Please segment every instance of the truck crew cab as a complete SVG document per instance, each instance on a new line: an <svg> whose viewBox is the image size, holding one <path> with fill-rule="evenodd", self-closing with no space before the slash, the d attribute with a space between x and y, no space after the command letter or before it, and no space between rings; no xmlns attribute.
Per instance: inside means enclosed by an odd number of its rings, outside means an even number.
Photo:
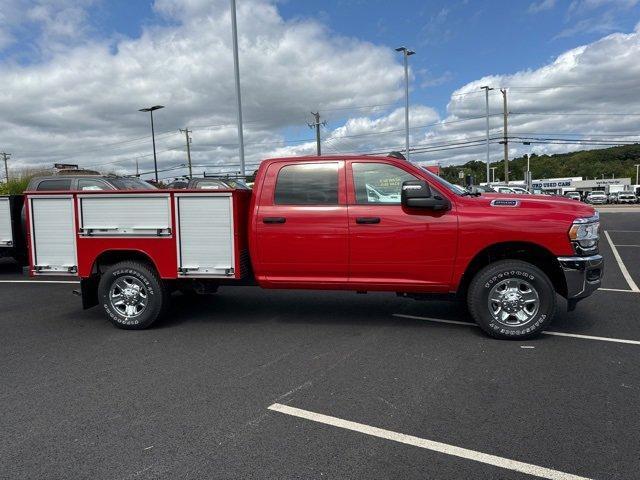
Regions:
<svg viewBox="0 0 640 480"><path fill-rule="evenodd" d="M453 185L422 168L396 157L348 156L265 159L260 166L253 190L187 190L135 192L77 192L66 196L28 192L31 274L80 275L84 307L100 304L111 321L120 328L133 329L147 328L165 311L172 289L192 288L203 293L227 284L258 285L264 288L334 289L360 291L389 291L414 299L453 295L466 302L475 321L487 334L499 338L527 338L542 332L552 321L556 308L556 293L566 298L569 310L600 287L604 261L598 253L599 217L592 207L568 199L533 195L477 194Z"/></svg>

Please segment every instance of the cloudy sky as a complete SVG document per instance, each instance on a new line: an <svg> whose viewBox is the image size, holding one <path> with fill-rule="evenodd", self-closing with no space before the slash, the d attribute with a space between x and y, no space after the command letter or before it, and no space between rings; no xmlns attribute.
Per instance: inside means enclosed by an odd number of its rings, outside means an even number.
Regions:
<svg viewBox="0 0 640 480"><path fill-rule="evenodd" d="M319 111L327 123L322 132L324 153L384 152L404 147L403 67L395 47L406 44L418 53L411 57L411 145L416 148L415 161L446 164L485 159L485 101L480 86L490 85L491 159L502 157L502 96L498 88L507 88L511 154L556 152L636 141L640 130L640 0L433 1L337 0L315 1L237 0L245 139L248 171L265 157L315 153L310 111ZM137 109L154 104L167 106L155 114L158 157L161 179L185 173L186 143L180 128L192 129L192 155L196 172L238 170L230 22L228 0L0 0L0 151L10 152L12 169L51 166L55 161L132 174L137 161L142 172L152 169L149 117Z"/></svg>

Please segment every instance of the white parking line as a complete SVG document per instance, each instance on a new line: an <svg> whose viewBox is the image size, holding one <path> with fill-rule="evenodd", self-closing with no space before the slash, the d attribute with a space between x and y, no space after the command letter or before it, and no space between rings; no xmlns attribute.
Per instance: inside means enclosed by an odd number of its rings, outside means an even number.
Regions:
<svg viewBox="0 0 640 480"><path fill-rule="evenodd" d="M281 404L275 403L267 409L288 415L380 438L437 452L526 474L552 480L589 480L587 478L539 466L452 445L392 431L297 408Z"/></svg>
<svg viewBox="0 0 640 480"><path fill-rule="evenodd" d="M640 293L640 292L636 292L632 290L624 289L619 289L607 288L600 287L598 290L614 292L636 293Z"/></svg>
<svg viewBox="0 0 640 480"><path fill-rule="evenodd" d="M621 258L616 247L612 241L609 235L608 231L605 230L604 233L610 245L615 258L625 279L629 285L630 289L636 292L640 292L640 288L636 284L628 271Z"/></svg>
<svg viewBox="0 0 640 480"><path fill-rule="evenodd" d="M640 345L640 341L636 340L622 339L607 337L594 336L552 331L544 331L540 334L545 335L568 337L581 339L602 341L625 344ZM452 324L473 327L477 327L477 324L473 323L452 320L438 319L433 318L410 315L394 313L392 315L396 317L420 320L428 321L437 323Z"/></svg>
<svg viewBox="0 0 640 480"><path fill-rule="evenodd" d="M0 280L0 283L22 283L45 284L79 284L79 281L65 281L43 280Z"/></svg>

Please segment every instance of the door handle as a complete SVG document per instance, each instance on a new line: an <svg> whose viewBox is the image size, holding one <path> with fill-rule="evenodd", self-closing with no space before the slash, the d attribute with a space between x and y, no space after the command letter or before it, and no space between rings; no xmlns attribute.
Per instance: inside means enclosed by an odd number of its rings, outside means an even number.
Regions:
<svg viewBox="0 0 640 480"><path fill-rule="evenodd" d="M263 219L263 223L268 224L283 224L287 221L285 217L264 217Z"/></svg>
<svg viewBox="0 0 640 480"><path fill-rule="evenodd" d="M359 224L379 224L381 220L380 217L357 217L356 219L356 223Z"/></svg>

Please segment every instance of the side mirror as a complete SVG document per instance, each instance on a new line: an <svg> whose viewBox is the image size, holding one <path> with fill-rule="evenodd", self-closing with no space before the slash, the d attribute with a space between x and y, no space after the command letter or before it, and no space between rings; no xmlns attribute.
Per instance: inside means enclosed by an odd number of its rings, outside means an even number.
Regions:
<svg viewBox="0 0 640 480"><path fill-rule="evenodd" d="M408 208L426 208L438 211L439 210L446 210L450 208L449 201L439 195L432 195L431 190L427 182L422 180L412 180L403 182L401 194L401 205Z"/></svg>

